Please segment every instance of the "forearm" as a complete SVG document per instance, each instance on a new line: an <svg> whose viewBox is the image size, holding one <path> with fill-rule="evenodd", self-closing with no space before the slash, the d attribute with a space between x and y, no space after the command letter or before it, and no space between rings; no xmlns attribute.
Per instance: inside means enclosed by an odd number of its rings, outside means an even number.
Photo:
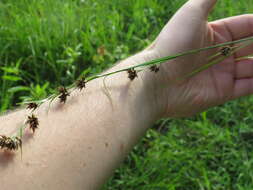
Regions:
<svg viewBox="0 0 253 190"><path fill-rule="evenodd" d="M0 172L2 176L0 180L3 189L54 189L97 189L110 175L124 157L152 123L161 116L161 110L157 109L154 93L148 93L156 90L153 81L155 77L153 73L145 72L140 73L137 79L130 82L126 72L110 76L104 79L98 79L88 83L86 87L83 91L75 90L68 99L66 104L61 104L57 99L53 102L48 111L48 103L44 104L35 112L40 122L39 128L31 138L27 137L23 145L23 156L22 161L17 154L12 161L8 159L0 163L3 167ZM22 123L27 111L22 110L3 117L1 123L5 123L4 128L1 128L1 132L10 133L13 128L17 128ZM111 69L113 70L127 67L134 64L146 61L148 55L138 55L134 58L131 58L122 62Z"/></svg>

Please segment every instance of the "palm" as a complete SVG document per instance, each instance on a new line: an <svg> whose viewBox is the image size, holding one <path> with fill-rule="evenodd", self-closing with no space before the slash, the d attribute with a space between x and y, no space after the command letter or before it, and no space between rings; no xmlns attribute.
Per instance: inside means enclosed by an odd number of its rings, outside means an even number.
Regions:
<svg viewBox="0 0 253 190"><path fill-rule="evenodd" d="M252 93L250 86L252 82L253 73L251 68L253 66L250 60L237 61L240 57L248 55L253 52L253 47L248 47L240 50L232 56L226 59L222 62L218 64L211 67L197 76L192 78L187 82L194 83L199 83L200 80L202 84L198 92L203 93L203 97L198 96L204 100L207 108L208 107L223 103L228 100ZM211 40L207 40L206 44L218 44L234 40L237 40L243 37L247 37L250 35L252 35L250 30L244 34L235 32L236 28L238 31L242 28L238 27L234 28L230 28L229 22L229 18L224 20L220 21L209 24L207 28L209 30L207 34L213 34L213 37L208 37L205 39L213 39ZM243 16L240 17L235 17L230 20L234 24L241 19L241 26L243 25ZM205 55L205 58L211 56L213 52ZM248 22L245 21L246 26L249 27ZM249 17L245 16L244 17L245 18L249 19ZM197 60L205 60L202 56L202 59Z"/></svg>
<svg viewBox="0 0 253 190"><path fill-rule="evenodd" d="M168 78L169 86L167 91L168 103L168 110L172 110L179 116L191 115L213 106L224 103L229 100L233 99L253 93L253 65L249 60L237 61L237 58L248 55L253 52L253 46L239 50L236 54L200 73L186 80L182 83L172 82L174 78L182 78L204 64L208 63L207 58L215 53L219 50L207 51L186 57L180 58L164 66ZM253 24L253 15L247 15L229 18L217 21L207 24L206 17L195 11L195 9L186 5L178 11L178 12L173 18L165 27L157 39L155 48L161 56L167 56L168 52L173 54L186 51L190 49L196 49L213 45L243 38L253 35L251 27Z"/></svg>
<svg viewBox="0 0 253 190"><path fill-rule="evenodd" d="M186 83L186 85L190 85L187 83L196 84L200 85L193 85L198 88L198 95L196 99L198 101L205 101L205 108L213 106L224 102L233 98L235 94L234 93L236 82L236 63L237 55L234 55L221 62L200 73L196 76L191 78ZM211 27L208 27L208 30L212 30L210 33L214 34L212 41L207 40L206 44L218 44L230 41L234 38L228 33L224 31L220 34ZM205 52L204 55L196 55L197 59L202 61L196 65L203 65L203 61L214 54L214 52ZM207 60L204 64L208 64Z"/></svg>

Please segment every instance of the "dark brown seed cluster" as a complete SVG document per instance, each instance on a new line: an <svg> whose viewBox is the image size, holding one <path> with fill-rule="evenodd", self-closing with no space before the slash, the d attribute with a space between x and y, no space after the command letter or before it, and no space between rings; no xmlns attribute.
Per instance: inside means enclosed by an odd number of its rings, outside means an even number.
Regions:
<svg viewBox="0 0 253 190"><path fill-rule="evenodd" d="M59 98L61 103L65 103L67 99L68 96L70 96L70 94L65 87L59 87L58 91L60 95L59 95L58 99Z"/></svg>
<svg viewBox="0 0 253 190"><path fill-rule="evenodd" d="M159 71L159 67L156 65L154 65L150 67L150 71L153 72L157 73Z"/></svg>
<svg viewBox="0 0 253 190"><path fill-rule="evenodd" d="M225 48L224 46L221 50L221 54L224 56L228 56L229 55L231 51L231 47L227 46Z"/></svg>
<svg viewBox="0 0 253 190"><path fill-rule="evenodd" d="M37 117L33 114L30 116L28 116L28 118L26 122L26 124L28 124L30 129L31 129L33 133L34 133L36 129L38 129L39 122Z"/></svg>
<svg viewBox="0 0 253 190"><path fill-rule="evenodd" d="M22 140L18 137L13 137L15 138L8 137L4 135L0 135L0 149L4 149L12 151L13 150L19 150L17 149L21 148L22 144Z"/></svg>
<svg viewBox="0 0 253 190"><path fill-rule="evenodd" d="M128 74L128 78L132 81L137 77L138 77L137 72L136 70L132 68L133 69L129 69L127 70Z"/></svg>
<svg viewBox="0 0 253 190"><path fill-rule="evenodd" d="M86 82L85 77L82 77L82 78L76 81L76 86L80 91L84 88L86 87Z"/></svg>
<svg viewBox="0 0 253 190"><path fill-rule="evenodd" d="M27 105L27 109L29 109L33 111L37 109L38 108L38 104L34 103L30 103Z"/></svg>

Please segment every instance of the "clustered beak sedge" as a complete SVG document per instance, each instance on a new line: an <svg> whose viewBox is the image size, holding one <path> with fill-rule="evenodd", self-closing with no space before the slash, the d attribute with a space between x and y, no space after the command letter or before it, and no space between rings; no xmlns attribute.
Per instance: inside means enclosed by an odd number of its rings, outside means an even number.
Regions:
<svg viewBox="0 0 253 190"><path fill-rule="evenodd" d="M77 89L81 91L85 89L87 83L98 78L104 77L104 79L109 76L115 74L122 72L127 72L129 80L132 81L138 78L138 73L148 69L152 72L155 73L159 72L159 65L163 63L169 64L168 60L172 60L183 56L195 54L205 51L219 48L220 50L216 53L207 59L208 63L201 66L192 72L188 74L182 78L177 80L187 79L203 71L216 64L220 63L241 49L253 43L253 36L236 41L232 41L203 48L197 49L192 50L174 55L170 56L164 57L130 67L119 70L113 72L86 77L83 75L79 77L77 81L68 87L61 86L54 94L45 99L37 101L25 102L29 111L30 109L30 114L25 120L24 124L19 128L17 133L10 137L4 135L0 135L0 149L11 151L21 149L21 159L22 157L22 144L23 132L27 126L34 133L37 128L39 124L39 120L33 112L40 107L40 105L49 100L49 104L48 111L52 102L58 97L60 103L65 104L73 90ZM237 58L236 60L248 59L251 55L243 57ZM235 44L239 44L240 42L241 46L235 46ZM109 92L107 96L110 96Z"/></svg>

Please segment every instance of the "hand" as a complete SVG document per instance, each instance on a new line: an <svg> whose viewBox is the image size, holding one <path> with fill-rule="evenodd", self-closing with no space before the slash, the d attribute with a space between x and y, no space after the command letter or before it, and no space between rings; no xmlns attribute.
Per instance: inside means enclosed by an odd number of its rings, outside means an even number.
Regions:
<svg viewBox="0 0 253 190"><path fill-rule="evenodd" d="M190 116L206 109L210 107L218 105L230 100L253 93L253 60L236 61L237 57L245 56L253 53L253 45L246 48L239 50L236 54L200 73L195 76L180 82L174 79L182 78L201 66L208 63L207 58L217 53L217 49L210 51L206 51L174 60L161 65L161 70L157 86L163 86L157 98L160 106L164 106L164 116L175 117ZM168 23L148 50L153 52L153 58L157 58L175 54L180 52L184 52L192 49L196 49L230 41L237 40L253 35L253 15L245 15L223 19L208 24L207 19L209 13L215 5L216 0L189 0L174 16Z"/></svg>

